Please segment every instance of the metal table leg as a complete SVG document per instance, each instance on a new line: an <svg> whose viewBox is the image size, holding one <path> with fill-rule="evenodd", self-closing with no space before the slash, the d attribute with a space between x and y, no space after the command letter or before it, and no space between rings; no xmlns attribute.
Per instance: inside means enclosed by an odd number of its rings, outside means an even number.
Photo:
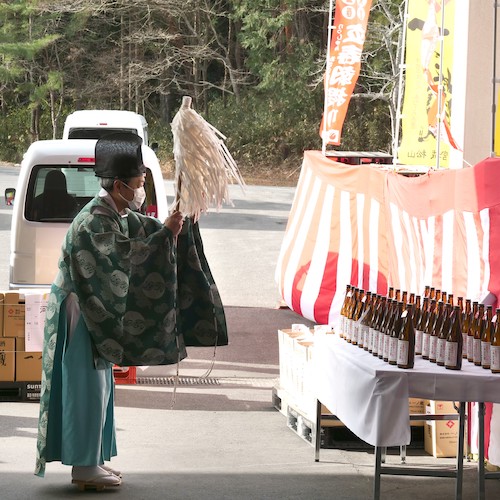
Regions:
<svg viewBox="0 0 500 500"><path fill-rule="evenodd" d="M321 410L322 406L320 401L317 398L316 409L316 413L315 446L315 462L319 462L320 455L321 439Z"/></svg>
<svg viewBox="0 0 500 500"><path fill-rule="evenodd" d="M478 405L479 432L478 438L479 440L478 475L478 498L481 500L485 500L485 475L484 452L484 426L485 406L485 402L480 402Z"/></svg>
<svg viewBox="0 0 500 500"><path fill-rule="evenodd" d="M456 492L455 496L456 500L461 500L462 498L463 479L464 457L465 424L466 404L465 402L461 402L458 410L459 414L458 446L457 451L457 459L456 468L457 472L456 483Z"/></svg>
<svg viewBox="0 0 500 500"><path fill-rule="evenodd" d="M373 496L374 500L380 500L380 492L381 472L382 464L381 466L382 456L382 447L375 447L375 463L374 486L374 492Z"/></svg>

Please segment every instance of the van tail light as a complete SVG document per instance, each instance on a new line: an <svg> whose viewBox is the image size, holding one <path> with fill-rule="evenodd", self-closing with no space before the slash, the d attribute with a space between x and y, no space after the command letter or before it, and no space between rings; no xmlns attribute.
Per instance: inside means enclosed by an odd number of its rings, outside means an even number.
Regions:
<svg viewBox="0 0 500 500"><path fill-rule="evenodd" d="M77 159L77 163L95 163L95 158L93 157L80 157Z"/></svg>

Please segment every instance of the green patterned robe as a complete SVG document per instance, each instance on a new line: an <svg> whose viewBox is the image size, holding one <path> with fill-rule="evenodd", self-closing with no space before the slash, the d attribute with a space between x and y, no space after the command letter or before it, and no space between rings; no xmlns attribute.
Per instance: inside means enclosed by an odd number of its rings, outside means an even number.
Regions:
<svg viewBox="0 0 500 500"><path fill-rule="evenodd" d="M51 398L51 381L61 308L69 293L74 292L78 297L81 313L92 339L96 369L109 367L109 362L122 366L174 364L186 356L185 345L196 346L226 345L228 341L224 312L220 297L204 254L198 225L186 219L181 233L175 241L171 232L158 220L129 211L127 217L122 217L97 195L75 218L65 238L59 263L59 272L51 289L46 314L36 471L37 475L44 476L49 407Z"/></svg>

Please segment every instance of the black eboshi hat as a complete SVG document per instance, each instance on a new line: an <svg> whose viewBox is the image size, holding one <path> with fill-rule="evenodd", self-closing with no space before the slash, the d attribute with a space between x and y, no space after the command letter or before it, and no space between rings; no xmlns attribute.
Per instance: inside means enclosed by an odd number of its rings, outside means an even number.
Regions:
<svg viewBox="0 0 500 500"><path fill-rule="evenodd" d="M117 178L126 179L141 176L145 171L141 150L142 140L138 135L131 132L118 132L105 135L98 140L95 147L95 175L104 178Z"/></svg>

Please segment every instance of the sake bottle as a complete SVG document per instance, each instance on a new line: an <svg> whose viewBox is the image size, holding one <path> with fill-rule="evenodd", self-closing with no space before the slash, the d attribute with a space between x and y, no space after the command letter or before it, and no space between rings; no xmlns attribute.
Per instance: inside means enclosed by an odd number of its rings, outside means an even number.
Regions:
<svg viewBox="0 0 500 500"><path fill-rule="evenodd" d="M371 320L372 308L372 295L370 291L367 291L365 297L365 302L364 309L359 321L358 343L358 347L368 350L369 324Z"/></svg>
<svg viewBox="0 0 500 500"><path fill-rule="evenodd" d="M349 344L351 341L353 326L353 317L357 302L358 294L358 289L352 285L351 290L352 293L347 310L346 321L345 339Z"/></svg>
<svg viewBox="0 0 500 500"><path fill-rule="evenodd" d="M394 315L396 304L395 299L389 299L389 305L387 319L384 324L384 328L383 332L384 336L383 349L383 360L388 363L389 359L390 336L394 319Z"/></svg>
<svg viewBox="0 0 500 500"><path fill-rule="evenodd" d="M378 319L376 328L377 332L376 336L378 337L377 356L379 359L383 359L384 334L383 329L384 322L388 309L388 298L383 295L382 299L380 315Z"/></svg>
<svg viewBox="0 0 500 500"><path fill-rule="evenodd" d="M438 332L437 339L436 364L440 366L445 366L445 357L446 343L448 336L451 324L451 314L453 310L451 304L447 303L446 304L443 312L444 316L440 331Z"/></svg>
<svg viewBox="0 0 500 500"><path fill-rule="evenodd" d="M463 348L462 356L465 360L467 357L467 340L472 314L471 300L466 298L465 304L465 308L463 312L462 319Z"/></svg>
<svg viewBox="0 0 500 500"><path fill-rule="evenodd" d="M495 326L493 334L491 341L491 373L500 373L500 308L496 308L496 319Z"/></svg>
<svg viewBox="0 0 500 500"><path fill-rule="evenodd" d="M425 296L422 303L419 314L417 313L418 317L416 321L414 321L415 325L415 355L421 355L422 353L423 333L426 325L429 303L429 297ZM418 303L418 295L417 297L417 305Z"/></svg>
<svg viewBox="0 0 500 500"><path fill-rule="evenodd" d="M422 358L428 360L429 360L430 348L430 338L433 326L434 326L436 317L436 311L437 303L435 299L430 299L429 311L427 317L427 321L424 328L423 332L422 341Z"/></svg>
<svg viewBox="0 0 500 500"><path fill-rule="evenodd" d="M389 343L389 354L388 361L390 365L397 365L398 355L398 343L401 330L402 319L403 321L402 315L405 305L402 300L397 303L391 326L391 329Z"/></svg>
<svg viewBox="0 0 500 500"><path fill-rule="evenodd" d="M484 304L479 304L478 311L478 316L476 324L477 325L474 331L473 348L473 361L475 366L481 366L481 341L484 328L486 323L485 320L485 308Z"/></svg>
<svg viewBox="0 0 500 500"><path fill-rule="evenodd" d="M339 334L340 338L344 338L345 334L344 334L346 326L346 318L347 310L349 302L351 295L351 288L350 284L346 284L346 291L343 304L340 311Z"/></svg>
<svg viewBox="0 0 500 500"><path fill-rule="evenodd" d="M353 317L353 327L351 340L351 344L357 345L359 341L359 321L363 312L366 301L365 289L360 289L359 292L358 299L355 311Z"/></svg>
<svg viewBox="0 0 500 500"><path fill-rule="evenodd" d="M474 341L476 326L477 326L479 303L475 300L472 305L472 314L469 327L467 341L467 361L474 363Z"/></svg>
<svg viewBox="0 0 500 500"><path fill-rule="evenodd" d="M492 306L487 304L486 309L486 314L484 327L481 339L481 364L482 368L486 369L490 369L491 363L491 342L493 325L493 321Z"/></svg>
<svg viewBox="0 0 500 500"><path fill-rule="evenodd" d="M441 300L438 302L438 306L435 323L430 335L429 360L434 363L436 363L437 355L437 343L438 335L442 326L444 319L444 304Z"/></svg>
<svg viewBox="0 0 500 500"><path fill-rule="evenodd" d="M450 330L446 341L445 362L445 369L460 370L462 365L462 361L463 337L462 333L463 329L461 323L461 314L462 312L459 306L454 306Z"/></svg>
<svg viewBox="0 0 500 500"><path fill-rule="evenodd" d="M378 297L378 303L375 317L373 323L373 329L372 338L373 336L372 345L373 343L372 354L378 358L379 352L379 342L380 328L380 324L382 320L385 309L385 305L386 297L379 294Z"/></svg>
<svg viewBox="0 0 500 500"><path fill-rule="evenodd" d="M398 340L397 367L404 369L410 369L414 367L415 355L415 332L413 324L413 318L414 304L407 304L405 310L402 312L400 326L400 332Z"/></svg>
<svg viewBox="0 0 500 500"><path fill-rule="evenodd" d="M372 295L371 316L368 323L368 344L367 349L369 353L373 353L374 331L374 326L376 319L376 315L377 315L380 296L374 292Z"/></svg>

